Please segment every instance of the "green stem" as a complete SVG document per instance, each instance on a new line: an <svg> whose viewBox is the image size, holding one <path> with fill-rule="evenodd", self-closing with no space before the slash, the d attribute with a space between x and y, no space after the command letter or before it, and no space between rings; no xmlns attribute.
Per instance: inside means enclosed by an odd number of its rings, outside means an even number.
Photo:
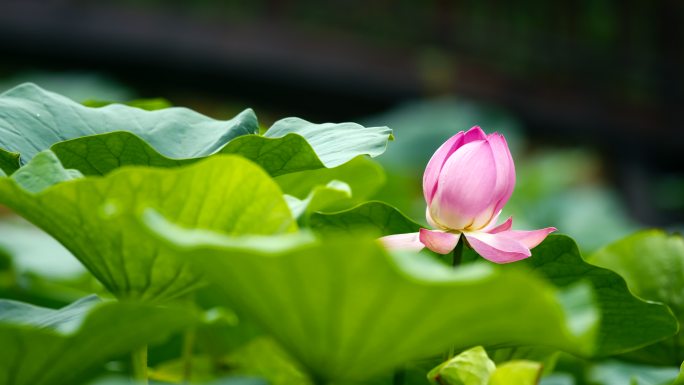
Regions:
<svg viewBox="0 0 684 385"><path fill-rule="evenodd" d="M143 345L143 346L137 349L132 352L132 372L133 378L137 383L146 385L148 384L147 361L147 345Z"/></svg>
<svg viewBox="0 0 684 385"><path fill-rule="evenodd" d="M452 253L452 265L454 268L460 265L462 261L464 248L466 242L462 233L459 240L459 241L454 249ZM455 347L451 346L447 355L447 361L454 357L455 351Z"/></svg>
<svg viewBox="0 0 684 385"><path fill-rule="evenodd" d="M461 238L454 249L452 255L452 267L456 267L460 265L462 261L465 240L463 235L461 235Z"/></svg>
<svg viewBox="0 0 684 385"><path fill-rule="evenodd" d="M193 352L196 336L196 330L193 328L189 328L191 329L186 330L184 334L182 356L184 366L183 367L183 383L188 385L191 381L193 362Z"/></svg>
<svg viewBox="0 0 684 385"><path fill-rule="evenodd" d="M392 384L395 385L403 385L405 380L406 374L406 370L403 368L399 368L397 369L396 369L393 375L393 379Z"/></svg>

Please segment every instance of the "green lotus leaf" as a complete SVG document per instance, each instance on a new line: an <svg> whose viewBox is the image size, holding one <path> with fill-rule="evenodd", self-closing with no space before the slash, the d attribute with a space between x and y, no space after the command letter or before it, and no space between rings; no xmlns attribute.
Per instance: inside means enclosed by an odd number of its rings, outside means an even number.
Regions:
<svg viewBox="0 0 684 385"><path fill-rule="evenodd" d="M270 234L293 231L296 225L277 185L258 166L238 156L217 156L189 166L172 169L159 169L131 167L118 170L104 177L91 177L72 180L73 174L62 168L52 152L42 152L12 176L0 178L0 203L4 204L57 239L110 291L119 298L131 298L149 301L159 301L175 297L194 289L201 283L201 279L186 262L172 259L136 227L138 211L145 207L153 207L185 226L212 229L230 234ZM69 180L58 183L57 175Z"/></svg>
<svg viewBox="0 0 684 385"><path fill-rule="evenodd" d="M671 385L680 385L684 384L684 364L683 362L680 366L680 370L678 375L675 380Z"/></svg>
<svg viewBox="0 0 684 385"><path fill-rule="evenodd" d="M444 385L488 385L489 380L496 368L494 362L490 360L485 350L481 346L477 346L461 353L436 367L428 373L428 378L433 384Z"/></svg>
<svg viewBox="0 0 684 385"><path fill-rule="evenodd" d="M223 294L225 303L250 316L268 332L321 383L360 380L384 373L402 363L444 351L451 345L461 349L480 344L487 346L516 346L520 344L548 345L586 354L593 350L594 323L585 321L596 319L590 291L582 284L560 293L531 274L520 271L505 271L483 263L466 265L454 270L426 256L413 254L388 254L376 240L359 237L327 237L323 240L313 240L302 233L268 237L231 237L207 230L187 230L173 224L154 212L148 211L144 220L152 234L163 239L168 249L183 260L191 258Z"/></svg>
<svg viewBox="0 0 684 385"><path fill-rule="evenodd" d="M526 360L510 360L497 365L490 359L487 353L481 346L477 346L461 353L436 367L428 373L428 378L432 383L440 385L534 385L538 384L542 369L542 363Z"/></svg>
<svg viewBox="0 0 684 385"><path fill-rule="evenodd" d="M627 352L673 336L678 330L676 319L667 307L661 304L642 300L631 293L622 277L610 270L592 265L583 260L576 244L571 238L563 235L550 235L544 242L532 250L532 257L517 263L504 266L512 269L523 267L530 268L560 288L582 281L592 283L601 315L598 343L594 355L603 356Z"/></svg>
<svg viewBox="0 0 684 385"><path fill-rule="evenodd" d="M0 383L7 385L71 385L78 384L92 373L94 369L111 359L148 343L158 342L172 333L190 325L194 322L194 316L190 313L176 309L146 306L141 304L110 302L99 303L97 297L88 297L62 309L54 310L7 300L0 300Z"/></svg>
<svg viewBox="0 0 684 385"><path fill-rule="evenodd" d="M163 155L172 158L193 158L207 156L216 152L232 139L242 135L257 133L258 127L254 111L247 109L229 121L219 121L185 108L169 108L156 111L149 111L120 104L113 104L98 108L86 107L65 97L42 89L34 84L26 83L0 94L0 168L9 174L28 162L40 152L49 149L53 144L71 139L117 131L127 131L141 138Z"/></svg>
<svg viewBox="0 0 684 385"><path fill-rule="evenodd" d="M314 169L337 167L361 155L377 156L383 152L392 135L388 127L366 127L353 123L332 123L316 124L297 118L286 118L276 122L263 136L258 134L258 124L255 114L249 108L229 121L215 120L188 109L173 107L150 111L122 104L109 104L96 108L82 105L60 95L44 90L33 84L27 83L0 94L0 167L7 174L11 174L41 151L52 149L67 169L76 169L87 175L103 175L117 168L128 165L143 165L161 167L179 166L217 153L241 155L257 163L273 176Z"/></svg>
<svg viewBox="0 0 684 385"><path fill-rule="evenodd" d="M209 382L202 385L268 385L269 383L259 378L241 377L228 377ZM126 377L114 376L102 378L87 384L90 385L140 385L140 382L134 380ZM168 385L168 382L149 381L149 385Z"/></svg>
<svg viewBox="0 0 684 385"><path fill-rule="evenodd" d="M365 127L355 123L331 123L315 124L299 118L291 117L276 121L263 136L267 138L282 138L294 133L305 138L325 167L330 168L342 165L360 154L366 154L372 157L376 157L384 152L387 145L387 141L393 139L391 130L387 127ZM359 149L364 149L360 153Z"/></svg>
<svg viewBox="0 0 684 385"><path fill-rule="evenodd" d="M295 218L302 219L306 222L310 214L315 211L323 210L333 205L351 198L352 194L351 188L344 182L334 180L323 186L318 186L313 189L307 197L301 200L289 195L284 196Z"/></svg>
<svg viewBox="0 0 684 385"><path fill-rule="evenodd" d="M535 385L539 383L543 368L541 363L525 360L514 360L498 365L491 378L488 385L506 385L510 384L523 385Z"/></svg>
<svg viewBox="0 0 684 385"><path fill-rule="evenodd" d="M359 156L342 165L332 168L324 168L297 172L279 176L274 178L284 192L299 199L305 199L316 186L326 185L334 180L341 181L349 185L352 191L351 200L338 210L349 208L351 204L356 205L368 200L384 185L386 178L383 168L375 161L365 156Z"/></svg>
<svg viewBox="0 0 684 385"><path fill-rule="evenodd" d="M597 265L616 271L626 280L630 290L642 298L666 304L673 312L679 321L679 326L684 325L684 265L684 239L679 235L669 235L659 230L649 230L640 232L606 246L590 256L589 261ZM627 357L633 360L658 365L665 363L678 366L684 359L684 336L678 332L674 337L639 351L629 353Z"/></svg>
<svg viewBox="0 0 684 385"><path fill-rule="evenodd" d="M422 227L395 208L385 203L377 201L373 201L364 203L352 208L336 212L328 213L316 213L312 214L310 221L311 228L321 232L355 232L358 228L371 229L378 235L386 235L416 232Z"/></svg>
<svg viewBox="0 0 684 385"><path fill-rule="evenodd" d="M159 153L152 146L136 135L128 132L114 132L89 136L59 142L51 146L51 150L55 153L65 168L77 170L86 175L105 175L120 167L129 166L176 167L194 163L196 159L175 159L167 157Z"/></svg>
<svg viewBox="0 0 684 385"><path fill-rule="evenodd" d="M613 385L633 384L640 385L673 385L680 383L676 382L680 369L676 366L671 367L642 365L614 360L608 360L592 365L587 372L587 380L590 384Z"/></svg>
<svg viewBox="0 0 684 385"><path fill-rule="evenodd" d="M221 154L237 154L249 159L258 164L273 176L322 168L333 168L351 160L360 155L378 155L385 146L392 132L384 127L373 127L367 128L349 123L323 125L319 131L306 128L313 124L299 120L303 128L301 133L296 130L279 136L268 136L270 130L263 136L253 134L236 137L214 152ZM207 152L200 152L192 156L172 158L162 154L140 137L131 132L113 132L102 134L82 137L57 143L51 147L65 167L76 169L88 175L103 175L119 167L127 165L142 165L160 167L174 167L193 162L212 154ZM368 141L362 142L351 140L358 136ZM376 133L370 138L363 134L369 131ZM330 143L320 142L321 138L332 141ZM328 131L335 132L332 136ZM317 144L312 148L312 142Z"/></svg>
<svg viewBox="0 0 684 385"><path fill-rule="evenodd" d="M618 354L642 347L670 337L678 331L676 321L669 310L660 304L644 301L632 295L621 277L613 272L587 263L583 260L575 242L567 236L551 235L546 241L533 250L533 257L504 267L514 269L523 266L533 269L556 285L562 287L582 281L590 281L596 292L601 311L600 343L595 354L599 355ZM415 232L421 227L407 218L395 208L380 202L370 202L348 210L335 213L314 213L310 220L311 228L321 231L353 231L359 227L371 228L379 235ZM470 256L465 259L481 259L470 250ZM648 282L658 282L655 274Z"/></svg>

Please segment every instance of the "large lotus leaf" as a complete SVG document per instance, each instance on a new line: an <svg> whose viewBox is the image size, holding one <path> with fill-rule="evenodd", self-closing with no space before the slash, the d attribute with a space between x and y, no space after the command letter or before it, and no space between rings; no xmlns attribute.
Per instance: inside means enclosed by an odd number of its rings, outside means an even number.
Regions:
<svg viewBox="0 0 684 385"><path fill-rule="evenodd" d="M266 381L258 378L242 377L229 377L206 383L202 383L202 385L269 385ZM102 378L87 384L90 385L140 385L140 382L134 380L126 377L114 376ZM150 381L148 385L168 385L168 382L162 382Z"/></svg>
<svg viewBox="0 0 684 385"><path fill-rule="evenodd" d="M299 118L291 117L276 121L263 135L268 138L280 138L292 134L298 134L305 138L320 159L320 161L325 167L332 168L343 164L360 154L367 154L372 157L378 156L385 151L388 140L392 139L392 131L387 127L365 127L355 123L331 123L315 124Z"/></svg>
<svg viewBox="0 0 684 385"><path fill-rule="evenodd" d="M385 203L377 201L373 201L364 203L350 209L329 213L314 213L311 217L310 222L311 228L323 232L354 232L361 228L372 229L379 235L387 235L405 233L417 232L421 226L407 217L395 208Z"/></svg>
<svg viewBox="0 0 684 385"><path fill-rule="evenodd" d="M679 384L675 381L679 373L679 367L672 367L638 365L615 360L611 360L593 365L588 371L587 375L589 383L593 384L610 385L672 385Z"/></svg>
<svg viewBox="0 0 684 385"><path fill-rule="evenodd" d="M130 132L115 132L82 137L56 143L51 148L65 168L78 170L85 175L105 175L118 168L126 166L176 167L196 162L195 159L175 159L164 156L139 137Z"/></svg>
<svg viewBox="0 0 684 385"><path fill-rule="evenodd" d="M59 310L52 310L12 301L0 300L0 382L4 385L77 385L98 366L113 358L133 350L142 345L159 341L174 332L192 324L194 316L190 313L176 309L145 306L141 304L110 302L97 304L97 298L90 297Z"/></svg>
<svg viewBox="0 0 684 385"><path fill-rule="evenodd" d="M258 164L273 176L322 168L335 168L361 155L379 156L391 136L391 130L385 127L364 127L351 123L317 125L298 119L302 131L297 131L297 126L291 124L288 133L278 129L277 134L269 136L270 130L263 136L254 134L237 137L221 147L214 149L214 153L229 154L238 154L251 160ZM82 137L54 144L52 148L66 167L77 169L88 175L103 175L123 165L144 165L160 167L175 167L212 154L208 152L199 152L192 156L178 157L169 157L131 132L114 132L102 134ZM315 130L309 129L310 126L322 127ZM278 122L273 126L278 127Z"/></svg>
<svg viewBox="0 0 684 385"><path fill-rule="evenodd" d="M607 246L594 253L588 260L592 263L615 271L624 277L630 289L637 295L643 298L664 303L668 305L678 319L680 326L684 324L684 239L678 235L670 235L658 230L650 230L637 233ZM658 365L665 363L679 365L684 358L684 337L681 332L672 338L639 351L630 353L628 357L639 361Z"/></svg>
<svg viewBox="0 0 684 385"><path fill-rule="evenodd" d="M585 353L591 351L596 315L591 299L591 292L581 285L560 293L533 275L520 271L502 271L493 265L471 264L454 270L426 256L413 254L388 254L376 240L359 237L328 238L324 240L300 240L302 234L267 237L235 238L204 230L187 230L172 224L156 214L147 213L146 222L151 232L162 238L179 259L192 259L224 294L226 303L249 315L274 337L321 383L327 381L358 380L382 373L402 363L441 352L453 345L460 349L479 344L490 346L528 344L542 344Z"/></svg>
<svg viewBox="0 0 684 385"><path fill-rule="evenodd" d="M245 159L235 156L217 156L186 167L171 169L160 169L133 167L118 170L104 177L81 178L51 185L40 181L54 182L54 175L72 176L59 168L59 163L49 151L40 154L10 177L0 178L0 201L57 239L109 290L119 298L134 298L144 300L162 300L178 296L196 287L201 279L186 262L172 259L144 234L136 229L137 213L142 207L154 207L179 223L190 227L209 228L231 234L271 234L294 230L296 225L277 185L258 167Z"/></svg>
<svg viewBox="0 0 684 385"><path fill-rule="evenodd" d="M72 256L64 247L43 231L19 217L13 216L0 217L0 248L5 249L12 257L12 261L18 274L30 274L48 278L54 281L60 281L74 279L82 275L85 271L81 263Z"/></svg>
<svg viewBox="0 0 684 385"><path fill-rule="evenodd" d="M613 272L584 262L574 241L566 236L552 235L543 243L533 250L533 257L505 267L514 268L524 266L535 270L556 285L562 287L582 280L591 282L596 292L601 311L600 343L595 354L603 355L620 353L635 349L664 339L675 334L677 330L676 321L668 309L661 305L644 301L632 295L621 277ZM317 213L311 216L311 228L322 231L342 230L351 230L363 226L375 229L379 235L414 232L420 227L393 207L379 202L370 202L354 208L336 213Z"/></svg>
<svg viewBox="0 0 684 385"><path fill-rule="evenodd" d="M119 104L113 104L99 108L86 107L63 96L42 89L34 84L26 83L0 94L0 160L0 167L8 174L29 161L39 152L49 149L53 144L70 139L116 131L127 131L136 135L143 139L159 152L171 158L192 158L205 156L215 153L233 138L243 135L256 133L258 129L256 117L252 110L246 110L229 121L219 121L185 108L171 108L155 111L149 111Z"/></svg>
<svg viewBox="0 0 684 385"><path fill-rule="evenodd" d="M532 250L532 257L518 263L504 266L514 269L522 266L533 269L559 287L565 287L581 281L590 282L594 288L601 315L598 344L595 354L601 356L621 353L645 346L672 336L677 332L678 326L675 318L667 307L661 304L645 301L632 295L627 286L624 279L613 271L592 265L583 260L575 242L569 237L562 235L550 235L543 243Z"/></svg>

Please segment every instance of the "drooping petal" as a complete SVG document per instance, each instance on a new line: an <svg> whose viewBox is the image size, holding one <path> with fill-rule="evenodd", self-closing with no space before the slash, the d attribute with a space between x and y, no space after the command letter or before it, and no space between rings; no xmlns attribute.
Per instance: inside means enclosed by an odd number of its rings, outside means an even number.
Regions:
<svg viewBox="0 0 684 385"><path fill-rule="evenodd" d="M493 234L481 232L470 232L464 234L472 248L480 255L486 259L496 263L508 263L517 261L531 256L530 250L523 244L519 241L505 236L501 233Z"/></svg>
<svg viewBox="0 0 684 385"><path fill-rule="evenodd" d="M509 217L506 221L499 225L485 228L481 231L493 234L494 234L510 230L512 226L513 221L513 217ZM492 225L494 225L496 221L492 220Z"/></svg>
<svg viewBox="0 0 684 385"><path fill-rule="evenodd" d="M491 219L493 209L491 191L495 187L497 178L495 161L489 143L485 141L475 141L464 145L451 155L441 170L435 195L430 206L430 212L434 220L440 224L451 229L460 230L472 225L476 217L486 211Z"/></svg>
<svg viewBox="0 0 684 385"><path fill-rule="evenodd" d="M433 251L440 254L447 254L454 250L460 238L460 234L456 234L439 231L430 230L421 228L419 238L423 245Z"/></svg>
<svg viewBox="0 0 684 385"><path fill-rule="evenodd" d="M465 144L478 140L486 140L486 135L480 127L476 126L465 132L462 131L453 136L440 146L429 161L423 176L423 191L425 200L429 206L436 191L440 171L449 157L459 148Z"/></svg>
<svg viewBox="0 0 684 385"><path fill-rule="evenodd" d="M418 251L422 250L425 246L421 242L419 238L419 233L418 232L414 233L395 234L378 238L384 244L387 249L392 250L401 250Z"/></svg>
<svg viewBox="0 0 684 385"><path fill-rule="evenodd" d="M542 229L526 231L522 230L509 230L500 232L500 234L512 239L514 239L526 246L527 248L531 249L535 247L541 243L550 233L558 230L554 227L550 227Z"/></svg>

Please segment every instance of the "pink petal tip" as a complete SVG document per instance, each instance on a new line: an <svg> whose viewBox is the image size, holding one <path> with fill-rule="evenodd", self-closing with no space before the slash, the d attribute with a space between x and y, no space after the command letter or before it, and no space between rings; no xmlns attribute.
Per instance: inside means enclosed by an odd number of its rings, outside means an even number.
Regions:
<svg viewBox="0 0 684 385"><path fill-rule="evenodd" d="M426 247L435 252L441 254L448 254L455 248L460 238L460 234L456 234L439 231L430 230L422 228L420 230L419 240Z"/></svg>

